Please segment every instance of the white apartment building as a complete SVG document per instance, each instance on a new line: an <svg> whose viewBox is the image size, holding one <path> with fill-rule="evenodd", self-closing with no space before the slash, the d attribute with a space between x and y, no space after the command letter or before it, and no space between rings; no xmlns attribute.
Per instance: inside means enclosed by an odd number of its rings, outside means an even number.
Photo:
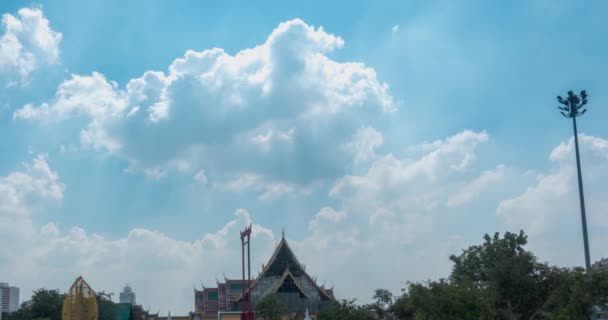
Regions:
<svg viewBox="0 0 608 320"><path fill-rule="evenodd" d="M121 293L120 292L119 298L119 302L122 303L129 303L133 305L137 304L136 303L136 296L132 289L129 285L126 285Z"/></svg>
<svg viewBox="0 0 608 320"><path fill-rule="evenodd" d="M11 286L7 283L0 283L0 312L11 313L17 311L19 307L19 287Z"/></svg>

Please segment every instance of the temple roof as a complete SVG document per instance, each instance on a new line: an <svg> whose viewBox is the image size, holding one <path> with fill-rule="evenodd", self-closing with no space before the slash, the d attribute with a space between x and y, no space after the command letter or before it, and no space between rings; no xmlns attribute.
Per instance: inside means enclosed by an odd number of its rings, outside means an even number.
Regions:
<svg viewBox="0 0 608 320"><path fill-rule="evenodd" d="M308 299L310 299L310 297L306 292L295 280L289 269L286 269L283 275L280 280L276 282L274 286L271 290L272 293L276 293L284 282L285 281L289 278L297 288L301 294L302 293Z"/></svg>
<svg viewBox="0 0 608 320"><path fill-rule="evenodd" d="M273 254L268 262L263 268L262 272L258 276L253 282L251 286L252 290L254 289L261 279L267 276L279 276L282 278L275 285L272 292L275 292L289 275L292 279L302 276L308 278L314 285L321 295L334 301L333 295L328 293L325 289L318 286L313 278L312 278L306 273L305 268L298 260L286 240L283 233L282 239L277 246ZM298 286L300 291L307 295L304 290ZM239 300L243 299L241 295L238 299Z"/></svg>
<svg viewBox="0 0 608 320"><path fill-rule="evenodd" d="M277 275L281 276L285 272L286 268L289 268L292 274L299 277L303 273L305 273L304 266L300 263L288 244L284 237L283 237L274 252L269 261L262 271L262 274L271 275Z"/></svg>

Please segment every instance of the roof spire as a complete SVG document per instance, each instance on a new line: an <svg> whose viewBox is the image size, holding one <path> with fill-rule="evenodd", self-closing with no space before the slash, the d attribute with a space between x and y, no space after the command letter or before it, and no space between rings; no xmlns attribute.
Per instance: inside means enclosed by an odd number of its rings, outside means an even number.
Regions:
<svg viewBox="0 0 608 320"><path fill-rule="evenodd" d="M285 239L285 229L283 226L282 231L282 239Z"/></svg>

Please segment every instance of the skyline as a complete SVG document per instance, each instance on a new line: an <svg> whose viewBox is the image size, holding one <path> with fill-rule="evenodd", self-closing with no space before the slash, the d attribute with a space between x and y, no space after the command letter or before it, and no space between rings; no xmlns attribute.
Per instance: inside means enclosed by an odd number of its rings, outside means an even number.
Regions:
<svg viewBox="0 0 608 320"><path fill-rule="evenodd" d="M542 261L565 266L584 265L571 126L557 113L555 97L569 90L588 90L590 111L578 120L592 263L606 257L608 192L601 182L608 181L608 93L602 88L608 69L608 45L600 41L608 36L601 13L608 5L600 1L532 1L491 6L479 0L447 4L426 1L338 4L282 4L204 3L186 1L169 5L135 1L123 6L119 1L93 1L84 5L72 0L59 3L15 1L1 4L0 55L0 244L0 280L21 287L22 301L38 287L65 289L80 274L99 291L132 284L142 305L183 314L193 308L192 285L240 275L239 229L252 222L252 274L266 262L285 228L288 241L301 261L322 281L335 284L336 296L369 301L373 290L381 287L397 292L406 282L446 276L451 266L447 257L480 240L485 233L524 230L530 237L529 245Z"/></svg>

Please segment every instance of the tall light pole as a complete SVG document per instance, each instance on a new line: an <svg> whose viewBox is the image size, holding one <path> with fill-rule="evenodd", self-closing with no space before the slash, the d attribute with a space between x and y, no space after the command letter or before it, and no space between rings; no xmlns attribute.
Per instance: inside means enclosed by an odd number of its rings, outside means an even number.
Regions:
<svg viewBox="0 0 608 320"><path fill-rule="evenodd" d="M557 97L558 102L563 105L557 108L561 110L562 115L567 118L572 118L574 131L574 135L576 159L578 178L578 182L580 203L584 245L585 255L585 265L588 272L591 266L588 237L586 217L584 198L583 185L581 171L580 159L578 141L576 118L584 114L588 110L584 108L587 103L587 94L585 90L582 90L579 95L574 94L573 91L568 91L568 95L565 99L560 96Z"/></svg>

